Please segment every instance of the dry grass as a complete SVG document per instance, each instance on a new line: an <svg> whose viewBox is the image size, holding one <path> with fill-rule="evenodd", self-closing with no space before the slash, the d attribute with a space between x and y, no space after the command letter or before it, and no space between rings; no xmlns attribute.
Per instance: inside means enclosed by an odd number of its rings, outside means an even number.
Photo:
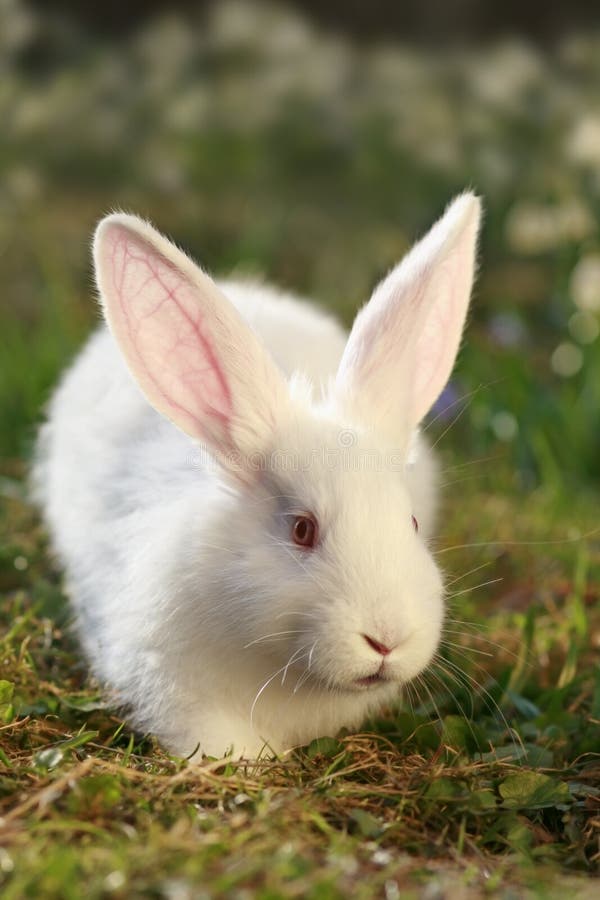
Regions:
<svg viewBox="0 0 600 900"><path fill-rule="evenodd" d="M596 657L600 623L597 587L598 545L592 540L558 547L575 568L574 579L554 552L537 554L545 577L533 593L518 553L494 552L484 571L504 580L485 601L488 613L478 632L468 627L447 659L462 666L465 683L430 680L433 703L427 690L411 691L404 708L370 724L364 734L327 737L280 759L252 763L207 759L200 767L168 756L149 738L132 735L88 680L69 631L58 573L50 566L35 515L19 496L20 481L4 480L6 546L0 640L3 666L0 700L0 880L3 897L138 897L193 898L205 896L316 897L504 896L508 884L518 896L592 896L593 883L585 879L597 869L600 858L600 680ZM464 597L460 619L471 616L480 595L475 590ZM487 494L478 503L492 520L500 501ZM530 509L522 528L532 530L540 510ZM469 541L457 515L455 543ZM473 585L482 580L481 571L472 573Z"/></svg>

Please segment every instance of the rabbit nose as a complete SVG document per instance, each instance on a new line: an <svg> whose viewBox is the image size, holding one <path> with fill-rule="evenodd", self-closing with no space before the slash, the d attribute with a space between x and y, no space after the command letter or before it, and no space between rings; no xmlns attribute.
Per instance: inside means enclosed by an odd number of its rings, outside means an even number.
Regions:
<svg viewBox="0 0 600 900"><path fill-rule="evenodd" d="M362 636L369 646L379 654L383 656L387 656L391 653L393 648L387 646L381 642L370 636L364 633Z"/></svg>

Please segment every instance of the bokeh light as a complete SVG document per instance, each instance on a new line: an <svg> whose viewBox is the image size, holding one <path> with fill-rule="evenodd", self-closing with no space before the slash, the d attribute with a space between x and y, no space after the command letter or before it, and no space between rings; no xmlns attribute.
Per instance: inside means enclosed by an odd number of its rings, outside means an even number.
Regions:
<svg viewBox="0 0 600 900"><path fill-rule="evenodd" d="M4 0L0 5L0 117L2 124L0 199L0 323L5 338L0 385L1 453L11 457L26 455L42 405L62 368L97 321L89 267L89 239L96 222L108 209L126 209L150 218L212 272L265 278L322 302L348 324L373 287L457 192L470 185L483 196L486 210L479 276L470 320L452 392L472 399L448 436L462 454L476 458L507 442L515 471L528 485L544 477L550 453L554 471L579 481L599 480L600 343L597 338L600 309L600 27L562 29L531 20L526 34L486 29L483 14L447 29L453 39L416 40L398 27L402 10L389 8L395 31L370 24L368 40L358 24L362 12L348 9L335 27L332 11L256 0L141 5L124 12L122 26L111 3L103 16L72 4ZM422 35L414 12L412 34Z"/></svg>

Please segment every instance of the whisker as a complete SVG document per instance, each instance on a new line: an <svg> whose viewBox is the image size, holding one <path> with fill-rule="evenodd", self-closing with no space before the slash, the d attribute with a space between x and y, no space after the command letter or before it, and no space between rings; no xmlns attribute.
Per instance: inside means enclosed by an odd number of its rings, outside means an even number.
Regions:
<svg viewBox="0 0 600 900"><path fill-rule="evenodd" d="M478 473L457 478L447 481L440 482L438 485L439 488L444 488L452 486L461 483L485 477L489 473L485 472L478 472Z"/></svg>
<svg viewBox="0 0 600 900"><path fill-rule="evenodd" d="M287 664L279 669L267 679L258 691L251 706L250 715L250 721L252 727L253 723L254 712L259 699L265 690L279 674L283 672L289 667L292 662L291 658ZM297 651L292 655L295 656Z"/></svg>
<svg viewBox="0 0 600 900"><path fill-rule="evenodd" d="M479 640L496 651L499 651L507 656L511 657L516 661L522 660L519 654L509 649L504 645L490 640L482 635L477 633L477 627L471 625ZM465 633L463 629L449 629L444 626L444 633L459 635L463 637ZM463 645L453 644L456 649L472 652L475 648L467 647ZM442 644L448 643L442 635ZM489 655L496 657L498 652Z"/></svg>
<svg viewBox="0 0 600 900"><path fill-rule="evenodd" d="M466 572L446 582L446 586L449 587L457 582L482 569L491 565L492 565L492 561L486 561Z"/></svg>
<svg viewBox="0 0 600 900"><path fill-rule="evenodd" d="M430 699L431 703L441 727L443 728L443 720L442 716L438 706L430 689L423 676L423 673L421 673L412 681L416 681L420 686L424 688L428 695Z"/></svg>
<svg viewBox="0 0 600 900"><path fill-rule="evenodd" d="M518 746L522 749L523 745L520 735L516 732L517 738L515 741L515 731L511 727L500 706L491 694L483 685L478 683L472 676L450 660L444 659L442 662L438 656L436 663L441 670L446 672L447 675L451 676L451 672L445 667L448 666L455 673L454 677L459 676L464 679L463 685L471 691L473 687L478 694L484 695L484 702L486 706L491 713L497 712L503 725L507 732L515 748ZM489 679L490 675L482 667L477 666ZM491 681L497 685L496 681L492 676Z"/></svg>
<svg viewBox="0 0 600 900"><path fill-rule="evenodd" d="M286 635L303 633L303 629L295 629L293 630L287 630L264 635L244 645L243 649L246 649L254 645L270 639Z"/></svg>
<svg viewBox="0 0 600 900"><path fill-rule="evenodd" d="M252 704L250 712L250 722L253 727L253 722L254 712L256 705L260 697L264 691L273 680L284 670L285 666L283 666L267 679L257 693Z"/></svg>
<svg viewBox="0 0 600 900"><path fill-rule="evenodd" d="M311 670L312 660L313 654L319 639L317 638L313 643L309 652L308 657L308 662L306 667L304 671L299 678L293 690L294 695L311 675L310 668Z"/></svg>
<svg viewBox="0 0 600 900"><path fill-rule="evenodd" d="M504 581L503 577L498 577L464 589L454 592L446 597L447 600L453 599L471 592L481 588L487 586Z"/></svg>
<svg viewBox="0 0 600 900"><path fill-rule="evenodd" d="M475 465L482 464L489 461L495 461L504 458L506 454L497 454L457 464L441 469L439 473L443 475L454 470L466 468Z"/></svg>
<svg viewBox="0 0 600 900"><path fill-rule="evenodd" d="M474 396L482 390L494 386L507 380L505 377L481 384L478 387L456 399L433 417L422 430L424 434L438 419L446 414L450 410L460 403L467 401L456 418L441 435L442 438L470 404Z"/></svg>
<svg viewBox="0 0 600 900"><path fill-rule="evenodd" d="M454 642L443 639L444 645L455 649L459 649L465 652L476 654L490 658L494 658L494 654L488 651L485 651L477 648L461 645Z"/></svg>
<svg viewBox="0 0 600 900"><path fill-rule="evenodd" d="M319 639L317 638L313 644L309 653L308 662L308 669L310 670L312 663L312 661L313 653L315 649Z"/></svg>
<svg viewBox="0 0 600 900"><path fill-rule="evenodd" d="M498 713L504 726L509 734L512 734L512 730L501 708L498 703L487 689L465 670L460 667L450 659L444 658L443 660L438 657L436 662L442 669L445 665L462 678L464 686L469 689L474 688L476 692L480 692L485 695L491 706L486 705L490 712L494 711ZM499 687L498 683L488 671L478 664L471 663L486 676L493 685ZM449 674L448 669L445 670Z"/></svg>
<svg viewBox="0 0 600 900"><path fill-rule="evenodd" d="M320 620L320 617L316 613L312 613L305 611L291 610L289 611L287 610L278 614L274 618L276 619L284 617L299 616L307 617L313 619Z"/></svg>
<svg viewBox="0 0 600 900"><path fill-rule="evenodd" d="M599 533L600 531L600 526L599 526L581 535L576 537L553 540L514 541L510 540L500 541L477 542L451 546L435 551L436 556L444 553L462 549L489 547L498 547L513 546L517 547L540 546L553 546L577 543L581 542Z"/></svg>
<svg viewBox="0 0 600 900"><path fill-rule="evenodd" d="M293 694L296 695L298 691L302 688L310 676L310 670L306 666L303 672L298 679L293 689Z"/></svg>
<svg viewBox="0 0 600 900"><path fill-rule="evenodd" d="M431 450L433 450L447 434L457 423L469 406L471 401L469 401L456 415L449 424L439 436L431 446Z"/></svg>
<svg viewBox="0 0 600 900"><path fill-rule="evenodd" d="M403 687L404 692L409 704L410 710L413 717L415 716L415 711L413 702L412 689L414 686L410 683L406 683Z"/></svg>
<svg viewBox="0 0 600 900"><path fill-rule="evenodd" d="M304 645L304 646L295 651L295 652L290 658L284 669L281 681L282 686L283 685L287 676L288 670L292 664L307 655L301 651L306 651L306 647L309 645Z"/></svg>
<svg viewBox="0 0 600 900"><path fill-rule="evenodd" d="M478 632L481 629L486 629L491 627L488 623L482 623L473 621L463 620L458 619L453 616L448 619L449 624L453 624L460 625L466 628L470 628Z"/></svg>
<svg viewBox="0 0 600 900"><path fill-rule="evenodd" d="M469 697L470 701L470 718L466 713L465 709L454 693L451 698L458 708L464 720L467 725L476 745L477 743L477 739L471 722L474 717L474 707L472 695ZM440 676L436 672L434 667L432 667L426 672L432 677L446 690L448 691L448 687L444 683ZM439 660L436 660L436 665L441 668Z"/></svg>

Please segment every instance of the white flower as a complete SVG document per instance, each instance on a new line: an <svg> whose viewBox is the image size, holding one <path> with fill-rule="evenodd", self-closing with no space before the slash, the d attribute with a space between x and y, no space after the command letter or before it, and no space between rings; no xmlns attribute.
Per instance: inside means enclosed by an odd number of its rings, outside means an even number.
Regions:
<svg viewBox="0 0 600 900"><path fill-rule="evenodd" d="M590 112L576 122L571 132L567 137L565 151L569 160L575 163L592 166L600 166L600 114Z"/></svg>
<svg viewBox="0 0 600 900"><path fill-rule="evenodd" d="M578 373L582 367L583 363L583 354L582 350L571 342L563 342L554 351L551 357L551 367L555 373L565 378L570 377Z"/></svg>
<svg viewBox="0 0 600 900"><path fill-rule="evenodd" d="M583 311L594 312L600 311L600 254L596 253L584 256L578 263L572 273L569 286L572 299L576 306Z"/></svg>
<svg viewBox="0 0 600 900"><path fill-rule="evenodd" d="M552 250L567 242L580 241L595 231L594 220L587 208L577 200L571 200L559 205L546 205L530 203L519 203L509 212L506 222L506 234L509 245L519 253L538 253Z"/></svg>

